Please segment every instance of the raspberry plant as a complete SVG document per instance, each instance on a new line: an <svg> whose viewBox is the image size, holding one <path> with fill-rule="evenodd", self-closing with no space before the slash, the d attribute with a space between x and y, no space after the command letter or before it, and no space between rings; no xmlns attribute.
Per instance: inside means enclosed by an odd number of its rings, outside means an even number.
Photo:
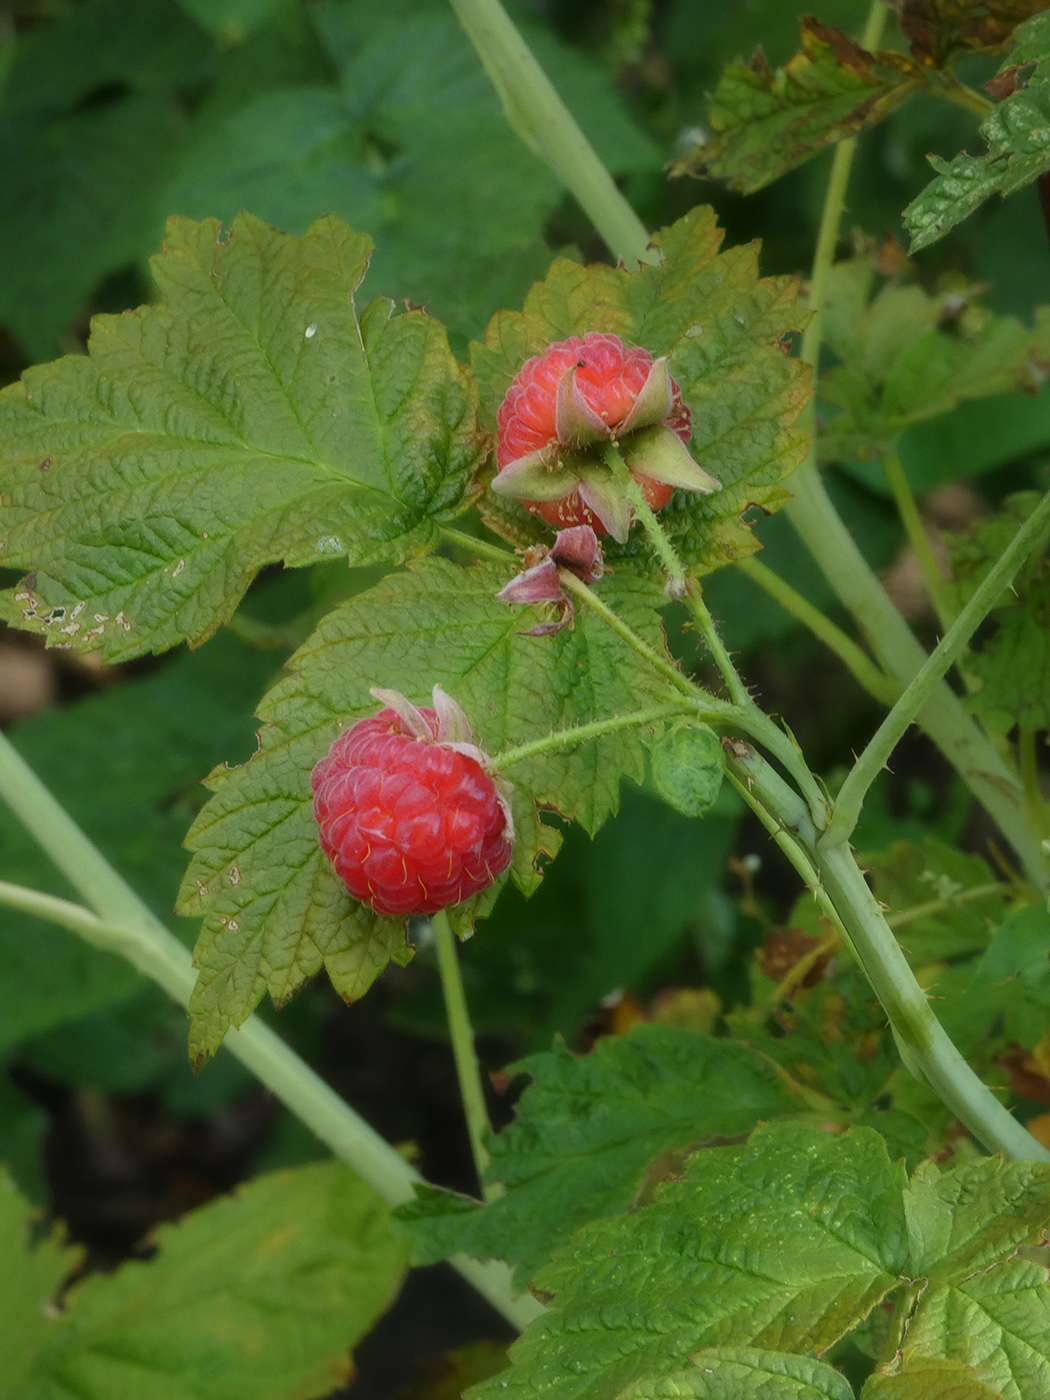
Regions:
<svg viewBox="0 0 1050 1400"><path fill-rule="evenodd" d="M962 407L1040 385L1050 358L1045 307L1030 327L984 309L974 286L907 284L901 248L835 258L856 136L922 92L980 115L989 154L946 162L904 215L918 248L1050 167L1039 103L1050 33L1042 5L896 4L900 35L880 49L888 11L876 2L861 40L808 18L788 64L730 63L711 101L708 134L679 163L751 192L835 145L811 277L761 276L756 245L726 246L714 212L701 203L649 236L496 0L453 0L511 122L589 215L612 260L555 257L516 308L498 310L461 358L430 309L361 291L374 247L335 213L288 234L257 216L172 218L153 266L157 302L94 320L87 352L33 367L0 395L6 622L67 651L113 663L202 642L241 620L243 596L264 567L371 569L367 583L315 609L310 631L259 703L258 752L206 776L211 795L192 822L178 912L200 923L193 959L4 740L0 792L83 902L5 882L0 899L121 957L188 1009L195 1068L225 1046L343 1161L268 1176L166 1228L157 1258L75 1283L62 1309L42 1310L72 1266L57 1239L25 1242L28 1206L3 1179L0 1242L13 1295L0 1321L17 1395L110 1395L158 1375L187 1377L183 1394L321 1395L345 1373L345 1356L391 1299L407 1263L449 1259L522 1333L509 1367L476 1395L828 1400L1027 1400L1050 1388L1050 1135L1026 1102L1050 1080L1050 814L1039 771L1050 715L1046 630L1050 492L1025 490L948 547L949 578L931 548L901 454L908 432ZM509 1128L490 1134L455 940L484 939L503 899L535 895L577 828L594 838L641 783L683 820L710 823L721 801L748 808L799 877L799 902L750 967L750 998L731 1006L684 993L677 1014L573 1054L560 1042L509 1067L531 1078ZM477 1198L430 1186L254 1013L266 994L280 1008L321 970L348 1003L431 940L436 951L478 1182ZM787 727L760 706L708 606L718 573L731 567L809 629L886 711L849 767L819 775ZM858 859L853 846L873 785L913 723L922 727L985 813L988 862L930 837ZM940 627L928 653L880 583L835 507L819 468L840 462L894 500ZM783 510L849 616L848 631L758 558L755 520ZM987 98L964 79L972 53L1004 56ZM699 639L699 665L670 646L672 620ZM668 849L655 889L688 878ZM443 33L433 16L417 16L415 36Z"/></svg>

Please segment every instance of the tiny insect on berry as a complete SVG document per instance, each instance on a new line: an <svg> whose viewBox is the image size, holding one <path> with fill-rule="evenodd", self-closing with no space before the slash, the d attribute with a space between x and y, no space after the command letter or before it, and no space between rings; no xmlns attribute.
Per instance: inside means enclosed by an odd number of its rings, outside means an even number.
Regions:
<svg viewBox="0 0 1050 1400"><path fill-rule="evenodd" d="M359 721L338 736L327 755L314 768L311 779L321 847L352 896L384 915L429 914L456 904L487 888L507 869L512 857L513 830L508 785L490 775L487 756L474 744L466 717L460 707L436 685L433 692L434 708L417 708L398 692L376 688L371 692L385 707L377 715Z"/></svg>
<svg viewBox="0 0 1050 1400"><path fill-rule="evenodd" d="M624 542L632 522L632 508L624 484L616 478L605 456L611 446L618 451L649 507L656 511L667 505L675 487L707 493L720 489L720 484L697 464L686 445L691 439L691 417L677 384L667 370L666 360L639 346L629 347L615 334L588 332L548 346L543 354L529 359L514 378L498 412L497 474L491 489L522 501L528 510L560 528L584 525Z"/></svg>

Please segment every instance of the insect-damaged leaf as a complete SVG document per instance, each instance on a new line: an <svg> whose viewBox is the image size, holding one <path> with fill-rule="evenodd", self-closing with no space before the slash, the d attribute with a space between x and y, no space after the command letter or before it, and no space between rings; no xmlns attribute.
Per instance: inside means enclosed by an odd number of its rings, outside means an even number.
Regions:
<svg viewBox="0 0 1050 1400"><path fill-rule="evenodd" d="M181 892L180 912L206 917L195 954L200 973L192 1004L191 1053L199 1061L213 1051L230 1023L239 1024L267 990L279 1004L323 966L346 999L361 997L389 959L408 961L404 918L382 917L350 897L321 854L312 806L310 772L344 726L378 710L370 686L400 689L414 702L427 704L436 682L463 706L478 744L490 755L580 724L662 702L677 691L587 609L578 610L574 629L541 638L524 634L538 618L495 599L516 563L459 568L437 557L419 562L333 610L289 664L291 674L268 693L261 706L260 752L243 767L215 770L208 782L215 791L186 839L195 854ZM642 739L635 728L621 728L592 742L539 753L506 769L514 788L515 850L511 876L527 892L537 884L536 860L558 848L558 833L538 821L536 804L555 809L593 833L616 808L623 776L641 783L646 769ZM625 575L594 585L630 625L666 657L655 588ZM461 933L492 905L500 884L450 911Z"/></svg>
<svg viewBox="0 0 1050 1400"><path fill-rule="evenodd" d="M887 0L896 12L900 29L909 42L912 54L921 63L941 67L961 51L994 51L1004 46L1017 26L1045 7L1045 0L977 0Z"/></svg>
<svg viewBox="0 0 1050 1400"><path fill-rule="evenodd" d="M895 1286L907 1262L902 1167L891 1163L878 1133L860 1128L835 1137L800 1125L776 1124L758 1128L744 1146L707 1148L691 1156L686 1175L657 1189L655 1201L631 1213L584 1227L536 1278L535 1286L551 1296L551 1309L512 1347L513 1368L475 1392L478 1400L611 1400L636 1382L682 1370L701 1347L748 1347L804 1352L822 1351L865 1317Z"/></svg>
<svg viewBox="0 0 1050 1400"><path fill-rule="evenodd" d="M153 263L164 304L95 320L87 357L73 356L31 370L0 396L0 452L8 484L3 498L4 564L33 571L0 601L2 616L59 644L117 659L206 638L231 615L258 569L276 560L295 566L342 556L354 563L400 560L433 547L437 521L451 519L470 504L469 478L477 458L471 390L450 352L442 325L417 310L394 316L390 302L376 298L358 317L352 296L367 267L371 242L328 215L296 239L242 214L224 241L217 221L170 220L164 251Z"/></svg>
<svg viewBox="0 0 1050 1400"><path fill-rule="evenodd" d="M772 71L760 49L747 62L737 59L725 68L706 115L710 131L675 167L675 173L701 174L725 179L734 189L752 193L830 145L880 121L922 81L921 70L909 58L891 50L870 53L836 28L806 16L800 20L801 50L782 68Z"/></svg>
<svg viewBox="0 0 1050 1400"><path fill-rule="evenodd" d="M603 1037L588 1056L574 1056L558 1041L551 1052L533 1055L510 1068L534 1077L518 1104L515 1122L490 1140L492 1159L488 1176L506 1185L508 1194L483 1207L446 1192L424 1191L417 1201L399 1209L398 1219L410 1221L418 1262L430 1262L461 1250L481 1258L498 1257L514 1263L521 1286L583 1224L627 1209L643 1190L680 1167L684 1150L706 1139L742 1133L758 1119L768 1119L796 1111L799 1106L774 1069L750 1049L679 1028L642 1025L628 1035Z"/></svg>
<svg viewBox="0 0 1050 1400"><path fill-rule="evenodd" d="M694 574L706 573L755 549L756 541L741 515L751 504L771 513L788 498L782 482L802 457L807 439L794 424L809 394L807 367L786 353L786 336L809 318L796 302L797 283L790 277L759 278L757 243L719 251L723 235L710 208L701 206L652 238L663 259L636 272L557 259L545 280L531 288L522 312L502 311L491 320L483 343L471 345L471 358L479 389L479 423L494 433L498 409L515 375L530 356L542 354L551 343L591 331L608 332L668 359L668 367L692 413L691 453L722 485L708 496L681 489L660 513L660 521L686 566ZM548 539L549 531L520 505L488 491L478 504L492 528L517 545ZM649 567L651 549L637 527L624 546L610 540L604 549L608 561L629 560L633 569Z"/></svg>
<svg viewBox="0 0 1050 1400"><path fill-rule="evenodd" d="M1014 48L1010 51L997 79L1009 94L994 107L978 128L989 148L984 155L971 156L963 151L949 162L933 154L928 159L938 175L904 211L903 220L912 237L912 251L927 247L976 210L994 194L1009 195L1050 169L1050 141L1046 138L1050 120L1050 71L1045 64L1050 52L1050 13L1036 14L1018 29Z"/></svg>

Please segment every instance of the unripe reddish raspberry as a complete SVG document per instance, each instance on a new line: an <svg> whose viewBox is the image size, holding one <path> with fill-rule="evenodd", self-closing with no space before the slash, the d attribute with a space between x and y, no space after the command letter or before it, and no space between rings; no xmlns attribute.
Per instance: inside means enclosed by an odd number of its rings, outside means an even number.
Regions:
<svg viewBox="0 0 1050 1400"><path fill-rule="evenodd" d="M497 474L491 489L523 501L529 510L560 528L582 525L624 541L633 515L625 487L614 476L603 455L610 446L617 448L648 505L656 511L667 504L675 487L708 492L719 489L719 483L697 465L685 445L691 438L691 416L663 358L655 359L644 347L628 347L614 334L589 332L549 346L543 355L529 359L515 377L498 412Z"/></svg>
<svg viewBox="0 0 1050 1400"><path fill-rule="evenodd" d="M433 708L418 709L397 692L376 689L371 692L388 707L344 731L313 770L311 782L321 847L351 894L382 915L430 914L460 902L491 885L511 862L513 835L507 784L497 783L486 769L487 756L473 744L464 712L436 685Z"/></svg>

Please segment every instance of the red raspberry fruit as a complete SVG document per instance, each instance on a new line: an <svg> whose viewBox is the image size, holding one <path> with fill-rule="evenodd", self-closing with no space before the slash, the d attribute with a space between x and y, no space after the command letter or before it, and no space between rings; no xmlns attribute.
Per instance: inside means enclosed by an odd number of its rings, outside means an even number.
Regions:
<svg viewBox="0 0 1050 1400"><path fill-rule="evenodd" d="M376 689L372 693L389 707L343 731L313 771L311 781L321 847L351 894L382 915L430 914L458 903L492 884L511 862L513 833L508 797L485 768L486 755L472 743L464 712L436 686L433 708L418 709L397 692Z"/></svg>
<svg viewBox="0 0 1050 1400"><path fill-rule="evenodd" d="M543 355L529 359L515 377L498 412L497 476L492 489L523 501L529 510L560 528L582 525L624 541L631 523L631 508L624 490L602 458L603 448L617 447L650 508L660 509L667 504L675 486L708 492L720 485L697 465L684 445L691 437L691 416L663 358L657 360L644 347L628 347L614 334L589 332L549 346Z"/></svg>

